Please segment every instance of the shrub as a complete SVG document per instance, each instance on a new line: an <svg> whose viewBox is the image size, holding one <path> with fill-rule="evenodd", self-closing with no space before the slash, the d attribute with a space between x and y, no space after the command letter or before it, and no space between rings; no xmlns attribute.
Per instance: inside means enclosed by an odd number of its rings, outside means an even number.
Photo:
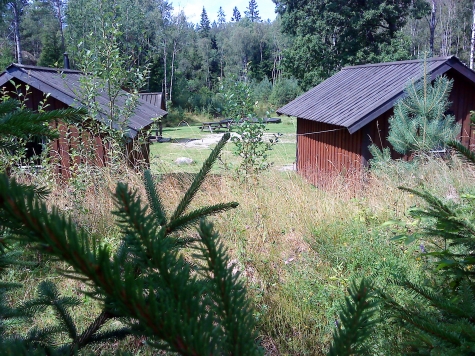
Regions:
<svg viewBox="0 0 475 356"><path fill-rule="evenodd" d="M284 105L296 98L296 97L302 93L302 91L298 84L298 81L294 78L286 79L288 78L282 78L275 83L272 89L271 95L270 95L269 99L272 104L278 106Z"/></svg>
<svg viewBox="0 0 475 356"><path fill-rule="evenodd" d="M225 117L239 120L253 114L254 112L254 98L250 87L247 83L231 79L223 82L220 88L219 95L222 97L223 109L222 113Z"/></svg>
<svg viewBox="0 0 475 356"><path fill-rule="evenodd" d="M237 124L235 131L238 134L231 139L235 146L235 154L241 157L241 162L238 168L238 174L245 179L251 176L256 176L261 172L268 169L272 164L268 159L268 153L277 142L280 135L274 133L274 137L267 142L264 141L264 137L265 125L261 121L257 122L253 122L249 120L245 120L244 122Z"/></svg>
<svg viewBox="0 0 475 356"><path fill-rule="evenodd" d="M263 101L267 102L272 92L272 84L266 76L262 81L254 85L253 92L256 99L256 100Z"/></svg>

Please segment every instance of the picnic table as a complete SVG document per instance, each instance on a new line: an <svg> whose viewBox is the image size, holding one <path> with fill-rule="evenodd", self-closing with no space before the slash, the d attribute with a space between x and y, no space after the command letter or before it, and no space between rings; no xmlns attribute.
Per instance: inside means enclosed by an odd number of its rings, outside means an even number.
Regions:
<svg viewBox="0 0 475 356"><path fill-rule="evenodd" d="M212 133L214 128L214 130L221 129L225 129L229 131L231 127L231 125L233 121L232 119L225 119L218 122L203 122L201 127L200 128L202 132L206 127Z"/></svg>
<svg viewBox="0 0 475 356"><path fill-rule="evenodd" d="M225 129L229 131L231 130L232 125L241 123L245 121L249 121L255 123L261 122L266 124L273 123L281 123L281 118L266 118L262 119L254 118L246 118L242 119L238 122L232 119L226 119L216 122L203 122L200 128L202 132L204 129L208 129L212 134L213 130Z"/></svg>

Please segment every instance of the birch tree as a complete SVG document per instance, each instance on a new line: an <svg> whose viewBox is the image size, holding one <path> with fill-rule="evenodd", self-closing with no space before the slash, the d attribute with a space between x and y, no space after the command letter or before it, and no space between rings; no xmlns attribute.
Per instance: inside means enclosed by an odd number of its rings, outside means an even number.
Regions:
<svg viewBox="0 0 475 356"><path fill-rule="evenodd" d="M17 63L22 64L23 61L22 56L22 46L20 28L21 21L21 17L24 11L24 9L28 4L28 0L15 0L13 1L9 1L5 4L7 4L7 8L11 11L13 15L12 20L12 24L14 36L16 57Z"/></svg>
<svg viewBox="0 0 475 356"><path fill-rule="evenodd" d="M475 0L473 0L472 11L472 21L471 36L470 55L470 69L474 69L474 62L475 42Z"/></svg>
<svg viewBox="0 0 475 356"><path fill-rule="evenodd" d="M431 11L430 18L428 19L430 34L429 45L430 55L432 56L434 53L434 49L435 31L437 24L437 5L436 0L431 0Z"/></svg>

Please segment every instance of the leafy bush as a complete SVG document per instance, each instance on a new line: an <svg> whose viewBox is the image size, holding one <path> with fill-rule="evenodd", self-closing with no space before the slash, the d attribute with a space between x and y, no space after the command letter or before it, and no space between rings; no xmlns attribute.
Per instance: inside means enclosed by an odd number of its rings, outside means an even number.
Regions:
<svg viewBox="0 0 475 356"><path fill-rule="evenodd" d="M293 78L288 79L286 78L282 78L275 83L272 89L271 95L270 95L269 99L272 104L278 106L284 105L296 98L296 97L302 93L302 91L298 84L297 79Z"/></svg>
<svg viewBox="0 0 475 356"><path fill-rule="evenodd" d="M187 106L194 112L208 112L211 107L212 103L212 99L214 94L206 87L201 87L196 93L188 98Z"/></svg>
<svg viewBox="0 0 475 356"><path fill-rule="evenodd" d="M245 120L245 121L236 125L235 132L238 134L231 139L235 146L235 154L241 157L241 162L238 168L238 173L246 179L251 176L255 176L261 172L268 169L273 164L268 161L268 153L277 142L280 135L274 133L274 137L267 142L264 141L265 124L260 121L258 122L253 122L249 120Z"/></svg>
<svg viewBox="0 0 475 356"><path fill-rule="evenodd" d="M254 113L254 99L252 91L250 87L247 83L239 81L235 81L231 79L223 82L218 95L222 97L221 101L223 106L222 115L227 118L231 118L238 121L243 118L245 118Z"/></svg>
<svg viewBox="0 0 475 356"><path fill-rule="evenodd" d="M266 76L262 81L254 85L253 90L254 96L256 100L263 101L267 102L269 99L273 89L272 84Z"/></svg>

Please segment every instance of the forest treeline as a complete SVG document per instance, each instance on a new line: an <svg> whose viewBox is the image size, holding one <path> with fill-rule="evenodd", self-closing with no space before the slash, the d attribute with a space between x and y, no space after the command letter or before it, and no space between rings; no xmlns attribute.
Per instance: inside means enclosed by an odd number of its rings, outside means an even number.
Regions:
<svg viewBox="0 0 475 356"><path fill-rule="evenodd" d="M150 76L143 90L154 91L165 91L173 106L184 110L212 112L216 106L213 100L225 80L243 81L252 85L255 99L280 105L330 76L344 66L385 61L419 58L428 51L435 56L455 55L468 64L470 63L475 9L475 0L397 0L393 1L373 0L359 1L337 0L274 0L277 17L274 21L260 19L258 0L250 0L245 10L234 7L233 13L226 14L221 7L217 14L209 14L203 6L200 23L192 24L182 11L175 11L173 2L164 0L17 0L11 1L3 0L2 20L0 24L0 65L2 69L12 62L44 66L62 66L62 53L69 52L72 66L77 66L80 54L94 49L98 43L110 40L109 36L116 36L126 67L149 67ZM88 60L96 58L93 54Z"/></svg>

